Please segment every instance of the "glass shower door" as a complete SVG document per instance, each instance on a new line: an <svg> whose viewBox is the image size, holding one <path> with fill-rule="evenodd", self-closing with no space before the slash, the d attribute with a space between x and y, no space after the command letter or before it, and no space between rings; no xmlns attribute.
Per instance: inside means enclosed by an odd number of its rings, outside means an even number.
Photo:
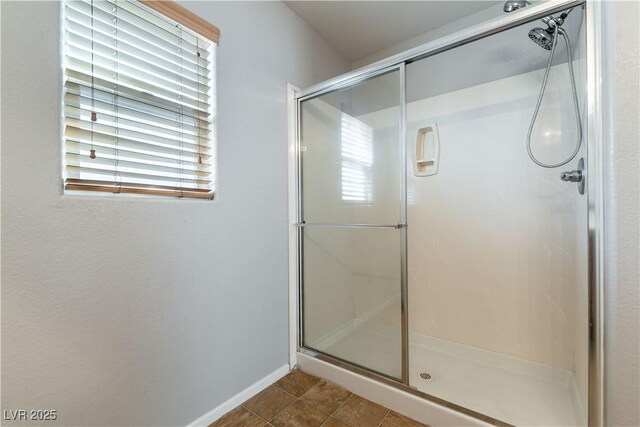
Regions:
<svg viewBox="0 0 640 427"><path fill-rule="evenodd" d="M532 22L406 65L408 268L410 372L409 385L424 393L509 424L534 426L585 425L587 403L588 298L587 287L587 203L574 184L561 181L560 172L577 168L584 149L563 168L542 168L528 157L527 135L547 66L550 52L531 42L528 32L540 22ZM556 163L572 154L578 135L565 47L560 42L531 138L533 152L546 163ZM576 9L563 24L574 45L573 59L580 105L584 105L584 38L581 34L582 15Z"/></svg>
<svg viewBox="0 0 640 427"><path fill-rule="evenodd" d="M301 240L302 346L395 379L400 379L402 374L401 281L402 264L400 256L403 239L402 216L400 140L400 71L396 68L346 88L326 93L301 101L300 110L301 172Z"/></svg>

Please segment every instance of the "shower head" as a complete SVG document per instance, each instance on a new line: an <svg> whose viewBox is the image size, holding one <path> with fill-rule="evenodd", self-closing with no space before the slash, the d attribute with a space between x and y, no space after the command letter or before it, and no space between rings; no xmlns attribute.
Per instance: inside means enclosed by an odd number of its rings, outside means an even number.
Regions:
<svg viewBox="0 0 640 427"><path fill-rule="evenodd" d="M528 34L529 38L541 47L547 50L551 50L554 39L554 34L556 31L566 36L565 30L562 27L567 17L573 9L569 9L556 17L549 15L540 19L547 25L546 29L536 27L530 30Z"/></svg>
<svg viewBox="0 0 640 427"><path fill-rule="evenodd" d="M541 19L548 27L547 29L536 27L529 31L528 37L541 47L547 50L551 50L554 38L554 31L557 26L561 32L564 31L560 28L564 23L564 21L573 9L569 9L557 17L551 16L553 15L546 16ZM525 7L531 3L525 0L507 0L503 6L503 11L509 13Z"/></svg>
<svg viewBox="0 0 640 427"><path fill-rule="evenodd" d="M536 27L529 31L528 35L531 40L539 46L547 50L551 50L554 38L554 35L547 30L543 29L539 27Z"/></svg>
<svg viewBox="0 0 640 427"><path fill-rule="evenodd" d="M503 7L503 11L509 13L522 8L526 7L529 3L528 1L522 0L509 0L504 3Z"/></svg>

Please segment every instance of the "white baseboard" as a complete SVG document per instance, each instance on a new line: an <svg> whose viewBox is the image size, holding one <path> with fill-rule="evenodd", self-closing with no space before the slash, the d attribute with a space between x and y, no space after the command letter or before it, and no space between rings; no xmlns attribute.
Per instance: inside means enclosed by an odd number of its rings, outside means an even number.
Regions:
<svg viewBox="0 0 640 427"><path fill-rule="evenodd" d="M225 414L260 392L277 381L288 373L290 369L289 364L285 364L268 375L248 387L213 409L203 415L186 427L205 427L209 425L220 418Z"/></svg>

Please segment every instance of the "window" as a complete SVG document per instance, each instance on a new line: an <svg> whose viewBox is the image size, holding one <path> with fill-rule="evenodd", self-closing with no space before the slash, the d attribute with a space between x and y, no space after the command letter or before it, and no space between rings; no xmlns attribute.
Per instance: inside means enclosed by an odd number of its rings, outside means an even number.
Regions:
<svg viewBox="0 0 640 427"><path fill-rule="evenodd" d="M342 193L342 200L347 201L366 203L371 203L372 199L372 176L373 154L373 129L363 122L347 114L342 113L341 120L341 156L342 160L341 171Z"/></svg>
<svg viewBox="0 0 640 427"><path fill-rule="evenodd" d="M93 191L213 199L215 187L215 83L214 68L218 29L175 3L167 1L84 0L80 1L65 0L64 7L64 182L67 191Z"/></svg>

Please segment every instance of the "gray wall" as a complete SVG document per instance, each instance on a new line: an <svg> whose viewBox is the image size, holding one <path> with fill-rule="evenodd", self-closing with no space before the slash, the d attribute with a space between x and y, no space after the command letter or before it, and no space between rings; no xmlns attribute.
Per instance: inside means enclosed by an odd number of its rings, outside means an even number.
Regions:
<svg viewBox="0 0 640 427"><path fill-rule="evenodd" d="M2 57L2 409L58 409L58 425L185 425L288 362L286 82L305 86L347 71L351 65L281 2L198 2L184 5L221 28L222 36L218 53L219 199L215 202L128 198L63 196L61 184L60 106L61 102L60 5L56 2L1 2Z"/></svg>
<svg viewBox="0 0 640 427"><path fill-rule="evenodd" d="M640 426L640 318L639 213L640 209L639 186L640 129L639 121L640 91L639 81L640 75L639 52L640 3L633 1L603 2L605 17L604 46L607 57L604 79L604 99L608 109L605 125L606 138L605 153L605 308L605 417L607 426Z"/></svg>

